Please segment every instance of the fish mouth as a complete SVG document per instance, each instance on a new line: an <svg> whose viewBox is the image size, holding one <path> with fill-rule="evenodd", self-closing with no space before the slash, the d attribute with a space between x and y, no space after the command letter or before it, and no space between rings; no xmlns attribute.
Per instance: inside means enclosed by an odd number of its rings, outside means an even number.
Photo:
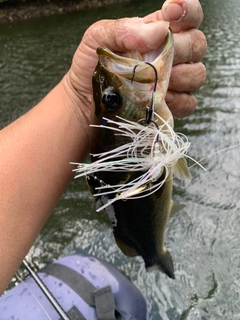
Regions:
<svg viewBox="0 0 240 320"><path fill-rule="evenodd" d="M131 86L142 84L152 83L156 81L156 76L154 72L154 66L157 71L158 77L159 82L161 82L162 89L161 91L166 93L168 86L171 71L174 52L174 46L173 35L170 28L164 42L159 48L150 51L146 53L140 53L136 51L131 52L128 57L122 56L119 55L106 48L98 48L97 51L99 58L100 63L104 66L107 71L117 75L119 78L131 80L130 81ZM133 68L138 66L134 73L134 80L133 77Z"/></svg>

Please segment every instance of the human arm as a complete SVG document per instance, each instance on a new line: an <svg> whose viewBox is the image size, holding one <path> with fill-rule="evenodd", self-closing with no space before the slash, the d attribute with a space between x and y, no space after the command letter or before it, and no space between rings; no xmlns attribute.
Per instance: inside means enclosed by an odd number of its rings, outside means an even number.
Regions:
<svg viewBox="0 0 240 320"><path fill-rule="evenodd" d="M35 107L0 132L0 195L0 224L1 228L0 237L0 293L4 290L44 224L73 176L69 162L81 162L88 153L90 144L90 134L89 125L93 108L91 78L97 62L96 47L105 46L114 51L124 53L134 49L145 51L158 47L164 40L168 28L168 24L151 15L144 19L138 18L100 21L93 25L87 30L75 55L70 70L58 85ZM175 92L179 92L178 87L185 88L183 92L188 91L186 78L181 76L177 84L173 77L170 85ZM181 57L181 46L179 45L177 56ZM196 86L200 86L204 79L202 77ZM191 26L191 19L184 23ZM191 9L195 2L191 0ZM175 59L175 63L182 62ZM182 42L187 42L183 37ZM202 22L200 17L198 23Z"/></svg>

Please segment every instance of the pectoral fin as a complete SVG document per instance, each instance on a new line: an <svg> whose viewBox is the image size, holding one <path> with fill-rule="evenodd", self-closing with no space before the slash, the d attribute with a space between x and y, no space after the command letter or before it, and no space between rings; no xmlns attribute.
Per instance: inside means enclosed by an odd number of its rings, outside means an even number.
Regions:
<svg viewBox="0 0 240 320"><path fill-rule="evenodd" d="M172 205L170 214L172 215L183 209L185 206L186 205L175 203L172 201Z"/></svg>

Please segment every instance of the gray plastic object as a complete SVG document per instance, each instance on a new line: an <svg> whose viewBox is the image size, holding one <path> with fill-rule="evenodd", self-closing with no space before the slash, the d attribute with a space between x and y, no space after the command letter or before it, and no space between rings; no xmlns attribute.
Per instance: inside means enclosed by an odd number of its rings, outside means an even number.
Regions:
<svg viewBox="0 0 240 320"><path fill-rule="evenodd" d="M143 296L140 292L126 277L110 264L95 257L82 253L78 253L61 258L38 272L38 275L71 320L147 320L147 305ZM61 318L58 313L53 307L43 292L35 282L31 276L18 285L4 294L0 299L0 320L14 319L23 320L42 320L53 319L60 320Z"/></svg>

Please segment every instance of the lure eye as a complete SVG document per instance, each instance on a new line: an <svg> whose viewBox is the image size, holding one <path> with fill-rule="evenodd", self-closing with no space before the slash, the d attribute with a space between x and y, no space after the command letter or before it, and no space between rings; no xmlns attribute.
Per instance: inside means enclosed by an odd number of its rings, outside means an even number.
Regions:
<svg viewBox="0 0 240 320"><path fill-rule="evenodd" d="M114 91L109 90L104 93L102 98L102 102L109 111L115 111L120 107L121 103L121 98L119 93Z"/></svg>

